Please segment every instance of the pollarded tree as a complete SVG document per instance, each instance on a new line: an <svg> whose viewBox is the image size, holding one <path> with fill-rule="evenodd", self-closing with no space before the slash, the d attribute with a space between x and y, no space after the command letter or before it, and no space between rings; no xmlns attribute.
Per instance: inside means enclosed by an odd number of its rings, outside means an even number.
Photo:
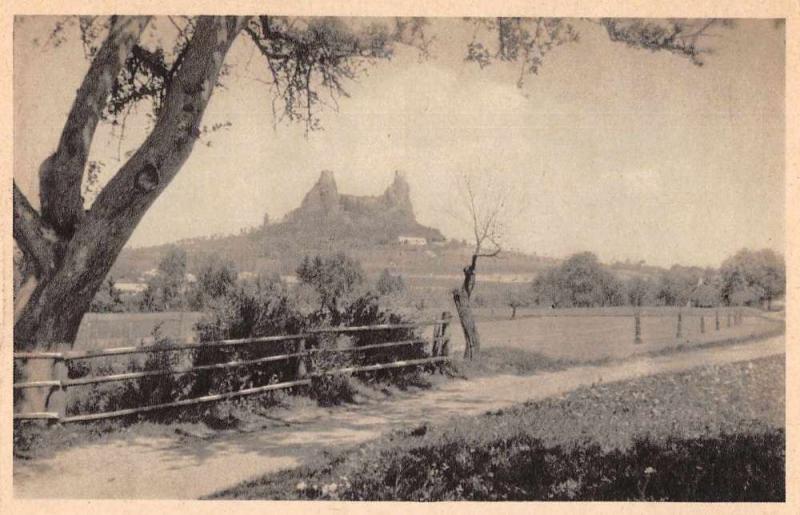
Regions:
<svg viewBox="0 0 800 515"><path fill-rule="evenodd" d="M236 38L243 37L257 50L270 73L275 109L291 120L303 120L311 130L319 125L314 113L325 92L333 98L346 93L344 86L368 63L390 57L397 43L426 47L423 19L396 19L365 22L351 19L221 16L151 18L145 15L80 18L83 44L92 60L65 122L57 148L40 166L40 209L36 211L20 189L13 185L13 236L25 258L25 275L14 301L15 348L47 348L58 343L72 344L81 320L117 256L148 209L180 171L202 131L201 123L209 100L226 71L225 58ZM484 67L494 60L520 62L521 76L538 71L545 55L560 45L577 41L576 21L542 18L469 19L476 26L475 37L466 50L467 58ZM151 107L153 124L147 137L99 191L88 207L82 196L83 184L96 181L97 166L87 161L98 123L124 123L125 114L138 104ZM670 20L662 22L606 19L581 22L600 24L612 40L651 50L664 50L685 56L699 64L702 37L719 22ZM170 33L168 42L143 33L148 25L164 38ZM52 34L60 38L70 20L60 22Z"/></svg>
<svg viewBox="0 0 800 515"><path fill-rule="evenodd" d="M480 354L480 339L472 311L471 301L476 284L478 258L495 258L502 252L501 241L506 223L508 190L492 187L491 180L479 185L474 184L476 178L464 173L459 179L458 184L462 199L461 206L463 213L463 218L472 231L472 254L469 264L462 269L464 277L460 287L453 290L453 298L465 338L465 358L472 359Z"/></svg>

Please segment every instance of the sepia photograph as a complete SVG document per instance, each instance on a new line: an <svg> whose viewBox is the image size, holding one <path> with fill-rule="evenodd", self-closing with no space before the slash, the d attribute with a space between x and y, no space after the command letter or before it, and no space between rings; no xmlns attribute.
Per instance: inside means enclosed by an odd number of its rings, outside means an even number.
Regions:
<svg viewBox="0 0 800 515"><path fill-rule="evenodd" d="M112 12L13 15L9 68L13 172L8 174L4 302L8 310L7 378L10 489L14 499L213 500L314 501L369 506L368 501L585 501L779 503L787 502L787 149L787 25L785 17L663 17L443 16L343 16L265 7L262 12L159 14Z"/></svg>

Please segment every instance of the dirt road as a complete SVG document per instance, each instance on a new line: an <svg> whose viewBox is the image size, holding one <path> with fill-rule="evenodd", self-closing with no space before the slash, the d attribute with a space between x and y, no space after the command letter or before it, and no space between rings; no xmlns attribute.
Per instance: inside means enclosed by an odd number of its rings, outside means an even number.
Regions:
<svg viewBox="0 0 800 515"><path fill-rule="evenodd" d="M527 376L495 376L468 381L452 380L435 389L393 400L317 411L314 416L301 419L287 419L288 425L245 433L237 431L203 436L114 436L102 441L83 444L61 451L46 459L16 460L14 466L14 491L16 497L37 498L126 498L191 499L206 495L262 474L296 466L317 453L343 446L351 446L378 436L386 430L430 422L440 422L457 415L475 415L525 401L553 396L595 383L619 381L653 374L682 371L696 367L748 360L785 353L784 336L724 347L692 350L658 357L638 358L597 366L584 366Z"/></svg>

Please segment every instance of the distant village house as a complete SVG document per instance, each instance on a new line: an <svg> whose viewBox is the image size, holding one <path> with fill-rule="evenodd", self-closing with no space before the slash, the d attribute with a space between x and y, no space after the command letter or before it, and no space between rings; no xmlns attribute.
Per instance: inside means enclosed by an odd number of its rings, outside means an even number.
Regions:
<svg viewBox="0 0 800 515"><path fill-rule="evenodd" d="M408 236L400 235L398 238L398 242L403 245L420 246L425 246L427 243L427 239L423 237Z"/></svg>

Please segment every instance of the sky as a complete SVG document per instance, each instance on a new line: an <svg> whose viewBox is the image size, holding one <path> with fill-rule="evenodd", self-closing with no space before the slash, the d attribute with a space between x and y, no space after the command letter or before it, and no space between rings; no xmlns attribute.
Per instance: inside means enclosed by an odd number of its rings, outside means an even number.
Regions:
<svg viewBox="0 0 800 515"><path fill-rule="evenodd" d="M273 119L266 69L245 38L238 39L227 58L231 73L213 95L203 123L231 122L231 128L213 133L208 144L198 144L184 167L140 223L127 245L145 246L205 235L234 233L260 224L266 211L273 222L297 206L323 170L333 170L340 192L359 195L380 195L400 169L407 178L418 220L453 238L469 238L471 227L453 213L463 204L456 183L466 173L480 184L479 192L494 188L509 192L503 246L554 258L589 249L605 261L628 260L666 266L676 264L715 266L742 247L784 249L784 30L768 20L739 20L733 28L718 32L702 68L676 55L633 49L611 42L599 26L579 21L581 40L548 53L538 75L528 75L518 88L518 64L495 63L484 69L463 60L472 29L460 19L432 19L427 34L435 36L430 57L422 60L416 50L400 47L391 61L378 63L347 87L350 96L320 113L323 130L307 133L302 125ZM33 42L44 37L54 20L39 16L15 23L14 84L15 181L37 206L37 167L55 148L73 98L88 65L76 36L54 49ZM89 157L107 163L105 180L119 166L118 143L107 126L99 129ZM145 119L141 112L129 118L121 152L136 146L145 136Z"/></svg>

